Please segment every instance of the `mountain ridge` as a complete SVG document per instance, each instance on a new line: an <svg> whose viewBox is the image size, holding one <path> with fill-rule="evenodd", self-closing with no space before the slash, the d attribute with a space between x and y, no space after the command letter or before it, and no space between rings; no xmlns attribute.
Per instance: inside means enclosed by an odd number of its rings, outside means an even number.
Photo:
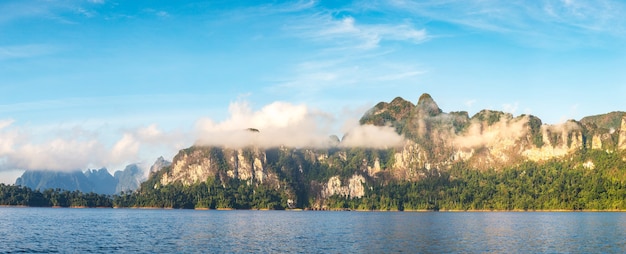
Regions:
<svg viewBox="0 0 626 254"><path fill-rule="evenodd" d="M608 122L620 121L620 128L612 131L596 127L602 118L587 118L584 123L572 120L559 124L544 124L538 117L530 115L513 116L512 114L493 110L482 110L470 117L466 111L444 112L429 94L423 94L415 105L398 96L390 102L380 102L366 112L359 121L362 126L390 127L406 139L401 146L375 149L344 146L345 137L353 137L348 131L337 145L323 148L295 148L289 147L263 148L256 147L194 146L181 150L174 158L171 165L152 175L140 189L141 193L151 193L172 185L193 186L197 184L215 182L227 187L232 180L254 188L270 188L284 195L284 201L298 207L324 208L327 201L338 195L350 199L363 197L367 191L364 186L406 181L415 182L451 170L460 165L477 171L496 170L522 165L528 162L543 162L566 157L588 150L602 150L608 152L623 152L626 148L626 117L615 114L606 117ZM576 162L575 167L593 167L593 160Z"/></svg>
<svg viewBox="0 0 626 254"><path fill-rule="evenodd" d="M59 189L70 191L80 191L84 193L93 193L110 195L117 194L136 190L145 179L144 174L139 168L137 164L129 164L122 170L115 171L112 176L106 168L94 169L89 169L83 172L78 170L68 172L48 170L27 170L21 176L16 179L15 185L28 187L34 190ZM161 156L152 167L159 170L164 165L170 165Z"/></svg>

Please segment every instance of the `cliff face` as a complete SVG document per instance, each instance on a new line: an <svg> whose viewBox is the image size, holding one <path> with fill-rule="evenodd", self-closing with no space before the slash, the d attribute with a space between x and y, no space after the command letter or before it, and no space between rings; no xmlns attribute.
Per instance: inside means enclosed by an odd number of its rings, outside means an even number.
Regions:
<svg viewBox="0 0 626 254"><path fill-rule="evenodd" d="M626 113L617 112L585 118L580 121L570 120L564 123L551 125L542 123L540 119L531 115L523 115L515 117L510 114L498 111L482 110L470 118L466 112L443 112L429 95L422 95L416 105L403 103L400 110L390 104L381 103L364 115L360 124L370 124L382 126L389 125L393 126L408 139L404 147L395 154L395 163L391 169L397 172L393 175L409 178L416 177L412 169L429 168L445 169L457 162L465 162L471 167L479 169L498 168L519 163L525 160L542 161L565 156L581 149L593 149L622 150L626 149ZM411 112L405 115L397 112Z"/></svg>
<svg viewBox="0 0 626 254"><path fill-rule="evenodd" d="M117 171L114 173L114 177L117 183L115 189L115 193L118 193L132 191L139 188L140 185L143 179L144 181L143 173L136 164L127 165L123 171Z"/></svg>
<svg viewBox="0 0 626 254"><path fill-rule="evenodd" d="M324 208L324 200L334 196L356 198L364 196L370 186L396 180L414 181L461 163L465 166L479 170L498 169L528 161L541 161L563 157L583 149L599 149L613 151L626 150L626 113L615 112L609 114L585 118L580 121L571 120L560 124L543 124L539 118L531 115L514 116L500 111L483 110L470 117L467 112L443 112L429 94L423 94L415 105L399 97L389 103L381 102L368 111L360 120L361 125L390 126L406 139L401 147L382 149L350 148L334 137L329 147L315 149L286 147L263 149L255 147L237 148L197 146L182 150L175 156L171 165L163 167L159 173L152 176L159 178L154 188L178 182L187 185L218 179L225 187L233 179L255 186L262 185L281 192L299 207L306 203L314 208Z"/></svg>
<svg viewBox="0 0 626 254"><path fill-rule="evenodd" d="M622 118L622 124L620 125L619 134L619 142L618 149L625 150L626 150L626 116Z"/></svg>
<svg viewBox="0 0 626 254"><path fill-rule="evenodd" d="M216 177L222 180L229 178L243 180L252 183L271 183L271 185L277 186L278 179L274 173L266 170L268 164L265 151L258 148L249 147L249 148L234 149L213 147L194 147L181 151L174 159L170 171L162 176L160 182L164 185L179 181L186 185L190 185L194 183L205 181L210 177Z"/></svg>

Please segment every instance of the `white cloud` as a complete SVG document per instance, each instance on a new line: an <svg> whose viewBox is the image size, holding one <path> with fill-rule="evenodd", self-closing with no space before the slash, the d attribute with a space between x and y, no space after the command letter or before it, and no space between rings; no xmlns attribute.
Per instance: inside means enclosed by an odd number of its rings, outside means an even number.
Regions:
<svg viewBox="0 0 626 254"><path fill-rule="evenodd" d="M0 60L4 60L25 58L29 58L51 54L57 51L55 48L47 45L37 44L26 44L28 45L5 46L0 46Z"/></svg>
<svg viewBox="0 0 626 254"><path fill-rule="evenodd" d="M164 131L155 124L122 130L118 132L105 134L103 129L87 130L79 126L59 126L55 128L48 127L37 131L25 125L16 124L14 120L0 120L0 172L19 170L56 170L61 171L105 167L115 170L135 162L150 163L160 155L172 156L180 149L191 146L195 140L198 145L211 145L235 147L254 145L262 147L276 147L280 146L299 147L316 147L321 148L330 146L329 138L336 126L336 119L334 115L318 110L312 109L302 103L298 105L285 102L273 102L254 111L246 101L232 102L229 108L230 116L222 121L214 121L208 118L199 119L193 132L173 130ZM397 146L403 139L389 127L360 126L355 119L341 147L360 146L380 148ZM248 128L257 129L261 132L249 131Z"/></svg>
<svg viewBox="0 0 626 254"><path fill-rule="evenodd" d="M12 119L3 119L5 120L0 120L0 130L1 130L11 125L12 123L13 125L14 120Z"/></svg>
<svg viewBox="0 0 626 254"><path fill-rule="evenodd" d="M361 54L357 56L349 56L330 59L313 60L305 61L294 66L292 72L287 78L283 78L274 85L267 89L270 93L282 94L288 91L290 98L295 98L299 100L305 100L310 97L316 97L321 93L353 93L355 88L360 91L371 90L380 91L381 82L383 82L387 90L395 89L402 91L398 86L405 88L414 85L417 80L429 72L422 69L414 63L381 61L376 61L380 56L380 54ZM347 94L343 99L347 99Z"/></svg>
<svg viewBox="0 0 626 254"><path fill-rule="evenodd" d="M115 162L127 160L136 160L135 156L136 156L139 150L140 144L138 140L131 134L125 133L120 140L118 140L111 150L111 161Z"/></svg>
<svg viewBox="0 0 626 254"><path fill-rule="evenodd" d="M394 127L385 126L363 125L358 125L346 134L341 141L340 146L345 147L361 147L383 149L394 147L400 147L405 143L405 139L403 137L396 133Z"/></svg>
<svg viewBox="0 0 626 254"><path fill-rule="evenodd" d="M467 100L465 103L465 105L469 108L470 108L478 101L474 99L470 99L472 100Z"/></svg>
<svg viewBox="0 0 626 254"><path fill-rule="evenodd" d="M197 144L204 145L214 145L232 147L239 147L253 145L264 147L276 147L280 146L299 147L328 147L334 119L332 115L327 113L310 109L304 105L295 105L283 102L274 102L254 112L246 102L235 102L230 105L230 117L222 122L215 122L210 119L202 119L196 123L200 139ZM350 130L348 137L342 145L347 147L356 146L374 147L378 148L395 146L403 140L392 128L371 126L360 127L356 126ZM248 128L258 129L259 132L249 131Z"/></svg>
<svg viewBox="0 0 626 254"><path fill-rule="evenodd" d="M232 103L229 108L230 117L222 122L215 122L209 118L200 119L197 124L199 139L198 144L241 147L239 146L257 145L263 147L276 147L281 145L299 147L308 147L325 145L327 142L329 130L320 129L320 123L326 120L330 117L322 112L316 112L309 109L304 105L295 105L284 102L275 102L265 106L257 111L253 111L247 102L240 101ZM248 131L249 128L259 129L259 133Z"/></svg>
<svg viewBox="0 0 626 254"><path fill-rule="evenodd" d="M9 171L0 171L0 183L9 184L14 184L16 179L21 176L24 172L23 170L11 170Z"/></svg>
<svg viewBox="0 0 626 254"><path fill-rule="evenodd" d="M147 8L142 11L154 15L161 18L165 18L170 17L170 15L167 11L151 9L152 8Z"/></svg>
<svg viewBox="0 0 626 254"><path fill-rule="evenodd" d="M78 126L72 127L60 127L46 130L44 134L24 126L15 125L12 120L1 120L0 125L0 171L15 170L57 170L61 171L114 166L120 168L128 164L138 162L150 162L160 155L168 155L182 148L191 144L190 138L176 131L166 132L161 131L156 124L138 128L121 133L119 139L109 146L106 140L111 138L95 131L85 130ZM152 153L143 153L147 150Z"/></svg>
<svg viewBox="0 0 626 254"><path fill-rule="evenodd" d="M97 140L86 140L82 141L56 138L46 142L36 143L16 143L17 146L12 151L5 155L6 163L3 168L8 169L38 169L61 170L70 170L83 169L95 162L102 163L104 148Z"/></svg>
<svg viewBox="0 0 626 254"><path fill-rule="evenodd" d="M2 155L8 153L12 152L14 143L18 140L19 140L19 133L18 133L14 130L8 130L9 127L13 124L14 120L10 119L6 120L1 120L0 123L0 164L2 161Z"/></svg>
<svg viewBox="0 0 626 254"><path fill-rule="evenodd" d="M325 43L329 43L330 47L338 50L351 49L362 49L366 50L379 47L381 41L405 41L411 43L418 44L430 39L425 29L417 29L408 24L359 24L354 17L349 16L341 18L336 18L329 14L322 14L312 17L308 17L304 20L300 20L300 25L289 26L288 31L294 31L298 35L302 37Z"/></svg>
<svg viewBox="0 0 626 254"><path fill-rule="evenodd" d="M453 143L456 147L467 149L481 147L492 147L498 144L512 144L516 140L525 135L527 130L526 125L528 122L528 117L509 120L504 118L490 126L483 122L472 122L467 131L454 138Z"/></svg>
<svg viewBox="0 0 626 254"><path fill-rule="evenodd" d="M380 81L386 81L403 80L425 74L427 72L423 71L419 71L415 70L413 71L409 71L398 73L394 73L381 76L377 79Z"/></svg>
<svg viewBox="0 0 626 254"><path fill-rule="evenodd" d="M626 21L623 17L623 13L626 12L626 4L622 1L607 0L601 1L535 1L531 2L525 1L403 1L399 0L388 2L384 4L394 11L415 14L419 16L459 25L466 28L505 34L517 41L531 46L544 47L576 47L580 45L599 43L598 36L621 37L626 36ZM604 40L604 44L610 42Z"/></svg>
<svg viewBox="0 0 626 254"><path fill-rule="evenodd" d="M511 113L513 115L515 115L519 107L519 103L517 102L511 104L507 103L503 104L502 107L504 112Z"/></svg>

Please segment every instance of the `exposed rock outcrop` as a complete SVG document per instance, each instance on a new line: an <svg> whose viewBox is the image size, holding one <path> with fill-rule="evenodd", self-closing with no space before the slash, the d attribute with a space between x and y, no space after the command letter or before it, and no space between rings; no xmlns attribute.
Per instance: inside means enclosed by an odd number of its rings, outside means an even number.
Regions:
<svg viewBox="0 0 626 254"><path fill-rule="evenodd" d="M389 180L414 181L446 170L459 163L473 169L498 169L529 161L543 161L567 156L583 149L624 150L626 146L626 113L618 112L584 118L580 121L571 120L558 124L543 124L540 118L530 115L513 116L509 113L491 110L483 110L470 117L466 111L445 113L428 94L423 94L415 105L399 97L389 102L381 102L365 113L359 122L363 125L370 125L395 129L405 139L401 146L381 149L351 147L344 144L347 134L341 142L336 136L329 137L328 146L322 149L281 147L266 149L256 147L236 148L209 146L195 146L180 151L174 158L171 166L163 166L158 181L162 186L178 182L187 185L212 180L219 180L224 186L233 178L255 186L262 185L284 193L290 202L289 207L301 203L302 199L311 199L315 207L323 207L323 199L336 195L352 198L362 197L368 185L384 183ZM593 168L593 164L585 164L584 167Z"/></svg>
<svg viewBox="0 0 626 254"><path fill-rule="evenodd" d="M271 185L278 186L278 180L275 174L266 170L267 162L266 151L253 147L236 149L213 147L191 147L180 152L174 159L170 171L162 176L160 182L164 185L179 181L186 185L205 181L210 178L219 178L224 181L227 178L231 178L263 184L267 182Z"/></svg>
<svg viewBox="0 0 626 254"><path fill-rule="evenodd" d="M366 181L364 177L356 174L347 180L347 184L343 184L341 178L338 176L334 176L330 178L324 187L322 196L325 198L335 195L351 198L359 198L365 195L365 190L364 185Z"/></svg>
<svg viewBox="0 0 626 254"><path fill-rule="evenodd" d="M618 149L622 150L626 150L626 116L622 117L622 124L620 125L619 132L619 140Z"/></svg>
<svg viewBox="0 0 626 254"><path fill-rule="evenodd" d="M157 158L157 159L150 168L149 173L155 173L166 167L168 167L172 164L171 162L164 159L163 156L161 156Z"/></svg>
<svg viewBox="0 0 626 254"><path fill-rule="evenodd" d="M126 166L124 170L120 171L116 171L113 176L117 180L117 184L115 188L116 193L132 191L138 189L142 181L144 181L144 175L142 171L137 164L131 164Z"/></svg>

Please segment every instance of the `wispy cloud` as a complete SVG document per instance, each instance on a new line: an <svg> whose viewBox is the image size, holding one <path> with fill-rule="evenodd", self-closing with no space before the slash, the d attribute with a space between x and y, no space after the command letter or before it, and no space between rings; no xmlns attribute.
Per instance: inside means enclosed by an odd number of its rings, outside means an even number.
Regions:
<svg viewBox="0 0 626 254"><path fill-rule="evenodd" d="M143 10L143 12L147 13L152 14L160 18L165 18L170 17L170 13L166 12L168 11L160 10L156 10L151 8L148 8Z"/></svg>
<svg viewBox="0 0 626 254"><path fill-rule="evenodd" d="M13 119L3 119L5 120L0 120L0 130L1 130L11 125L14 121Z"/></svg>
<svg viewBox="0 0 626 254"><path fill-rule="evenodd" d="M473 108L471 107L478 101L475 99L472 99L465 101L465 105L469 108Z"/></svg>
<svg viewBox="0 0 626 254"><path fill-rule="evenodd" d="M346 49L358 49L365 50L377 48L382 41L404 41L410 43L418 44L430 39L425 29L418 29L408 23L392 24L362 24L357 22L356 18L349 16L337 18L330 14L324 13L320 13L315 15L302 17L293 25L286 26L287 31L292 32L301 37L325 44L332 48L341 50Z"/></svg>
<svg viewBox="0 0 626 254"><path fill-rule="evenodd" d="M422 75L428 72L424 71L412 70L414 71L408 71L383 75L378 77L377 80L382 81L387 81L404 80Z"/></svg>
<svg viewBox="0 0 626 254"><path fill-rule="evenodd" d="M597 36L607 36L624 38L626 34L626 21L623 17L623 13L626 12L626 2L609 0L597 1L578 0L558 1L554 0L532 1L499 1L495 0L479 1L419 1L397 0L389 2L387 6L397 12L412 13L435 20L454 24L471 29L504 34L528 45L553 47L576 46L583 44L597 43Z"/></svg>
<svg viewBox="0 0 626 254"><path fill-rule="evenodd" d="M52 46L39 44L30 44L26 45L1 46L0 47L0 61L3 60L29 58L52 54L58 51L58 49Z"/></svg>
<svg viewBox="0 0 626 254"><path fill-rule="evenodd" d="M8 1L0 2L0 25L22 20L42 20L62 24L76 24L81 22L81 19L88 18L93 18L99 15L94 6L105 4L105 0L73 1L48 1L25 0L21 1Z"/></svg>
<svg viewBox="0 0 626 254"><path fill-rule="evenodd" d="M279 94L289 93L293 98L304 99L333 91L338 94L356 89L363 91L380 90L381 82L389 89L393 90L412 85L424 75L428 73L424 68L412 62L387 60L381 61L381 54L362 54L357 56L329 57L324 56L316 60L304 61L294 66L292 70L285 73L285 77L275 80L273 85L267 88L268 93Z"/></svg>
<svg viewBox="0 0 626 254"><path fill-rule="evenodd" d="M315 7L318 1L312 0L300 0L298 1L291 1L283 3L275 4L270 4L258 6L253 8L254 12L263 13L264 15L282 13L291 13L303 11Z"/></svg>
<svg viewBox="0 0 626 254"><path fill-rule="evenodd" d="M515 115L519 107L519 102L516 102L512 103L506 103L502 105L502 108L504 112L507 112L512 114Z"/></svg>

